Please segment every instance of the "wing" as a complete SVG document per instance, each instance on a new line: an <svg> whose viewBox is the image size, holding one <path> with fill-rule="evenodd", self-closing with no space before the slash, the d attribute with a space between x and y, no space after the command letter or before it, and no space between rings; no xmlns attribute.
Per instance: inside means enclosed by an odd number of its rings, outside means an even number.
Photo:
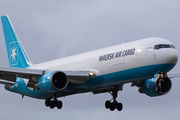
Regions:
<svg viewBox="0 0 180 120"><path fill-rule="evenodd" d="M180 77L180 71L176 72L172 72L168 73L168 77L171 78L173 78Z"/></svg>
<svg viewBox="0 0 180 120"><path fill-rule="evenodd" d="M27 79L29 80L27 86L30 87L34 87L35 83L37 83L39 81L40 77L49 72L51 71L45 70L28 69L22 68L18 68L4 67L0 67L0 84L12 85L16 82L16 78L18 77ZM60 71L64 73L65 73L68 78L70 84L74 84L81 83L88 81L90 78L95 77L95 73L90 71Z"/></svg>

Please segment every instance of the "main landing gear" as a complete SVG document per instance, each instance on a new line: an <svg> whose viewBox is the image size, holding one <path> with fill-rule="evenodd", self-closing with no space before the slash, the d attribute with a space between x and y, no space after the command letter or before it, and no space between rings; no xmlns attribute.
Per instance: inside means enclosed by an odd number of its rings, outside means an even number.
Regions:
<svg viewBox="0 0 180 120"><path fill-rule="evenodd" d="M45 104L46 106L51 108L52 110L55 106L56 107L59 109L63 108L62 107L62 102L57 100L54 96L54 99L53 100L49 99L47 99L45 100Z"/></svg>
<svg viewBox="0 0 180 120"><path fill-rule="evenodd" d="M108 100L105 102L105 106L106 108L112 110L110 111L114 111L116 108L119 112L120 111L124 108L123 107L122 103L118 103L116 100L118 92L118 88L116 87L115 87L111 90L113 91L109 93L111 94L113 98L114 99ZM112 102L110 101L112 100Z"/></svg>

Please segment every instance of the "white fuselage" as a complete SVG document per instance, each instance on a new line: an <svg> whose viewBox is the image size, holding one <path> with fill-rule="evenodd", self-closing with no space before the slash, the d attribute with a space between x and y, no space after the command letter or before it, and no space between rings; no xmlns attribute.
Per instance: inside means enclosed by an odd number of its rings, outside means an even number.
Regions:
<svg viewBox="0 0 180 120"><path fill-rule="evenodd" d="M144 66L160 64L164 64L169 63L166 58L166 51L169 49L163 49L157 50L153 49L156 44L173 44L169 41L161 38L146 38L148 39L144 39L118 45L88 52L59 59L47 62L34 65L28 68L36 69L51 70L72 71L86 71L84 70L91 71L95 71L97 76L112 73L119 71L122 71L128 69ZM134 54L128 53L127 54L129 55L126 55L125 51L131 50L135 48ZM106 57L102 60L100 60L102 56ZM175 48L174 51L176 51L177 52Z"/></svg>

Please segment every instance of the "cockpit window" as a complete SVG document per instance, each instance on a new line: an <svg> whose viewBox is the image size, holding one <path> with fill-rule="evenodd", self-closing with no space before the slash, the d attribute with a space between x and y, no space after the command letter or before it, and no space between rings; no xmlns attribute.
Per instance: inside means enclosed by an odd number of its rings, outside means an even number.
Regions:
<svg viewBox="0 0 180 120"><path fill-rule="evenodd" d="M169 45L172 46L170 47L175 49L175 46L173 45Z"/></svg>
<svg viewBox="0 0 180 120"><path fill-rule="evenodd" d="M157 44L159 45L155 45L154 48L155 49L157 50L163 48L171 48L175 49L174 45L164 44Z"/></svg>
<svg viewBox="0 0 180 120"><path fill-rule="evenodd" d="M161 45L158 45L157 49L163 48L163 47L162 43Z"/></svg>
<svg viewBox="0 0 180 120"><path fill-rule="evenodd" d="M163 45L163 48L170 48L170 45Z"/></svg>

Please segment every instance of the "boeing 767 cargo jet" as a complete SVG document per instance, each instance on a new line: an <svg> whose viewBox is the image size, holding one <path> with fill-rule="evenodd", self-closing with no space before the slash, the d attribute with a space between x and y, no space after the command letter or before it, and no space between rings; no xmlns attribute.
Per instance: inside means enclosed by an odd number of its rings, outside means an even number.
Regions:
<svg viewBox="0 0 180 120"><path fill-rule="evenodd" d="M62 102L56 98L76 94L90 92L96 94L108 92L112 95L112 99L105 102L105 107L108 109L121 111L123 107L122 103L116 101L117 97L118 91L122 90L124 84L128 83L132 83L131 87L132 86L137 86L140 92L152 97L157 96L165 95L170 91L171 87L171 78L176 77L180 77L180 73L176 74L167 74L176 64L178 60L178 53L174 45L169 41L165 39L159 38L148 38L109 47L75 55L46 62L38 64L32 64L25 51L8 17L9 16L2 16L1 18L9 62L9 67L0 67L0 83L5 85L5 89L9 91L21 94L23 96L28 96L34 98L41 99L45 99L45 105L51 108L57 107L58 109L62 109Z"/></svg>

